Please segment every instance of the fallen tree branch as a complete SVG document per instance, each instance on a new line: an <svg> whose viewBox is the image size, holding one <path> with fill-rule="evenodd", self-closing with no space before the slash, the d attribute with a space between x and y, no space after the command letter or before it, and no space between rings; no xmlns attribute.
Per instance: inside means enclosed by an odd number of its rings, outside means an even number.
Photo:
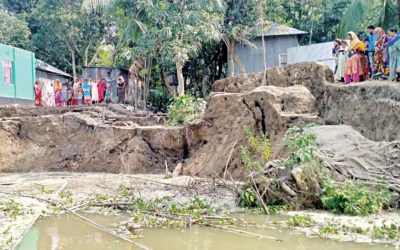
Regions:
<svg viewBox="0 0 400 250"><path fill-rule="evenodd" d="M259 201L260 202L265 213L266 214L268 215L269 213L268 207L266 205L263 199L260 194L259 190L255 181L253 177L253 176L252 172L250 175L254 188L253 188L255 192L256 197Z"/></svg>
<svg viewBox="0 0 400 250"><path fill-rule="evenodd" d="M262 235L250 232L243 230L233 228L225 227L217 225L211 224L205 224L201 223L198 225L205 226L220 229L226 231L226 232L237 233L252 237L277 241L282 242L283 240L273 237Z"/></svg>
<svg viewBox="0 0 400 250"><path fill-rule="evenodd" d="M116 237L124 240L133 244L138 247L142 249L148 250L152 250L153 249L149 247L140 243L136 242L121 235L119 235L115 233L109 229L104 227L97 223L91 220L86 217L79 214L74 211L67 209L67 211L68 211L81 219L94 226L103 231Z"/></svg>
<svg viewBox="0 0 400 250"><path fill-rule="evenodd" d="M227 169L233 153L236 146L239 140L237 139L233 146L231 150L227 161L225 167L223 176L223 180L227 179L226 178Z"/></svg>
<svg viewBox="0 0 400 250"><path fill-rule="evenodd" d="M78 214L74 211L68 208L63 207L59 207L56 203L50 200L47 200L42 198L31 196L19 194L5 192L1 192L1 193L16 196L29 198L48 203L61 209L67 211L84 220L94 226L102 230L103 231L123 240L127 241L133 244L142 249L147 250L152 250L152 248L148 247L145 245L138 243L123 236L117 234L106 228L87 218L83 216Z"/></svg>

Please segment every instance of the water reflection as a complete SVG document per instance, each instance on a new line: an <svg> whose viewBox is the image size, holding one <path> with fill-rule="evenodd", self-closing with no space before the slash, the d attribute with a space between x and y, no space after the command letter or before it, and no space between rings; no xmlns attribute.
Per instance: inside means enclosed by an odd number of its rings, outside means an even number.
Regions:
<svg viewBox="0 0 400 250"><path fill-rule="evenodd" d="M183 231L164 229L149 229L144 231L144 238L140 238L135 240L157 250L169 249L174 250L225 250L223 249L236 250L248 249L257 250L322 250L370 250L395 249L391 246L340 242L316 238L307 238L301 234L296 234L290 231L275 229L269 227L263 228L245 228L249 231L282 239L283 243L264 239L253 238L237 234L234 234L211 228L194 227ZM122 241L91 226L71 215L61 215L63 216L46 218L41 220L31 229L17 250L104 250L108 249L119 250L133 250L138 248L126 242ZM105 226L108 226L124 218L91 215L90 218ZM246 220L262 224L271 219L261 215L245 215ZM273 217L274 221L281 218Z"/></svg>

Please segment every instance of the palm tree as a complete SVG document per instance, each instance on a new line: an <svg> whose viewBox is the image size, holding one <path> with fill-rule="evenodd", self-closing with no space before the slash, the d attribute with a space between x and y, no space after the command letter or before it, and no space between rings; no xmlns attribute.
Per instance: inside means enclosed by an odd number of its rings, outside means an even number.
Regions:
<svg viewBox="0 0 400 250"><path fill-rule="evenodd" d="M385 29L387 29L393 26L397 27L400 19L400 0L353 0L344 14L340 25L337 33L339 37L344 37L348 31L352 31L357 32L365 30L366 26L370 24L375 24L376 26L380 26Z"/></svg>
<svg viewBox="0 0 400 250"><path fill-rule="evenodd" d="M158 56L166 56L175 61L178 81L178 91L179 95L183 95L185 91L184 86L183 67L189 57L197 55L200 50L203 43L212 40L221 40L219 26L221 21L218 14L218 10L221 6L221 0L216 1L208 0L182 0L175 2L149 0L147 1L137 1L133 12L130 17L130 27L135 26L139 28L135 34L146 35L147 29L169 30L169 35L163 37L164 41L155 42L156 46L160 47L159 51L164 51ZM103 8L110 5L117 0L84 0L82 7L86 9ZM215 11L210 11L210 5L215 6ZM150 62L146 65L151 65L152 58L145 58ZM167 43L169 47L162 45Z"/></svg>

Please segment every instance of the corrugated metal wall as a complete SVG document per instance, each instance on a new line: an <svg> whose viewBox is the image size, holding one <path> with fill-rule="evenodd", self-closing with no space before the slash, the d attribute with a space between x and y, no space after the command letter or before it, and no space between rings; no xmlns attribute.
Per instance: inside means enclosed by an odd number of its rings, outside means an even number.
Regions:
<svg viewBox="0 0 400 250"><path fill-rule="evenodd" d="M299 46L297 34L292 36L283 36L265 37L266 59L267 63L267 67L274 67L280 65L280 54L286 54L288 48ZM236 46L236 52L245 68L247 73L262 72L264 69L263 52L262 45L262 41L261 37L254 40L253 42L258 48L252 48L244 45L238 44ZM235 75L239 74L239 69L235 66Z"/></svg>
<svg viewBox="0 0 400 250"><path fill-rule="evenodd" d="M82 73L82 78L84 79L88 79L92 78L93 80L97 81L100 79L107 79L108 76L107 71L108 73L111 69L111 78L114 79L115 83L113 86L112 90L113 96L112 94L112 99L113 103L118 101L118 97L116 96L117 90L116 81L120 73L124 77L126 84L129 84L129 78L128 71L120 70L122 69L103 67L84 67ZM131 100L131 95L132 97L131 91L129 91L129 87L128 85L125 89L125 100Z"/></svg>
<svg viewBox="0 0 400 250"><path fill-rule="evenodd" d="M58 79L62 84L67 83L69 83L69 78L51 73L36 69L36 79L42 84L49 82L54 84L54 82Z"/></svg>
<svg viewBox="0 0 400 250"><path fill-rule="evenodd" d="M325 64L329 66L333 71L335 67L335 59L332 55L333 42L328 42L326 43L322 43L296 47L288 49L288 64L292 64L304 62L320 62Z"/></svg>
<svg viewBox="0 0 400 250"><path fill-rule="evenodd" d="M0 44L0 97L16 98L21 99L30 100L34 100L34 94L33 89L35 78L35 60L34 53L2 44ZM12 84L5 83L5 61L12 61Z"/></svg>

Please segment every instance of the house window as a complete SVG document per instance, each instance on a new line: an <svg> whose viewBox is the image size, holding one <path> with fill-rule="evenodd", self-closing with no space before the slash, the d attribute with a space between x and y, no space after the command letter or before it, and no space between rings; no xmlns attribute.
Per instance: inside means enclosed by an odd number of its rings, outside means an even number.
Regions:
<svg viewBox="0 0 400 250"><path fill-rule="evenodd" d="M279 66L283 66L287 65L287 54L279 54Z"/></svg>
<svg viewBox="0 0 400 250"><path fill-rule="evenodd" d="M7 84L13 84L13 79L12 75L13 75L12 61L8 60L3 60L4 76L4 83Z"/></svg>

